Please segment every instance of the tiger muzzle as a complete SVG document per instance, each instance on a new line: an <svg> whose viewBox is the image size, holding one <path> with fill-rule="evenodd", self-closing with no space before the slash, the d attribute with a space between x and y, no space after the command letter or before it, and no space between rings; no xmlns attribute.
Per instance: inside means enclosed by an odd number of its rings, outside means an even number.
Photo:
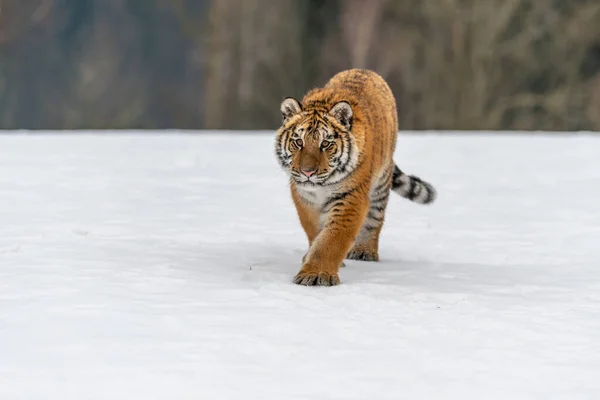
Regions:
<svg viewBox="0 0 600 400"><path fill-rule="evenodd" d="M319 164L318 158L311 154L301 156L299 164L299 169L302 174L308 178L309 178L317 172Z"/></svg>

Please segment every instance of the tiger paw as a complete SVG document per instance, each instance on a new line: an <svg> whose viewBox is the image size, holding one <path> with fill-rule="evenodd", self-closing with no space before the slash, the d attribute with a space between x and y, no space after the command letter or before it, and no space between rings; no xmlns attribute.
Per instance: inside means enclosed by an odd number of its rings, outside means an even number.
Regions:
<svg viewBox="0 0 600 400"><path fill-rule="evenodd" d="M346 258L349 259L363 261L379 261L379 257L377 253L375 252L370 251L361 249L352 249L348 254Z"/></svg>
<svg viewBox="0 0 600 400"><path fill-rule="evenodd" d="M338 274L332 274L323 271L319 272L305 272L301 271L294 277L294 283L299 285L308 286L335 286L340 284L340 280Z"/></svg>

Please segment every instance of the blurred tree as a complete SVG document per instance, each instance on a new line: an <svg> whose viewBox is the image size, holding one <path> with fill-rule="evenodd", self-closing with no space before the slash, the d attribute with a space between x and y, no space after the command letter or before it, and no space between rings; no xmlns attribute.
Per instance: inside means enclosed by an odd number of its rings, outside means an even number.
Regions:
<svg viewBox="0 0 600 400"><path fill-rule="evenodd" d="M36 129L87 128L178 128L273 129L280 123L279 104L284 96L300 97L310 88L321 84L341 69L356 67L375 69L388 80L397 98L401 129L528 129L563 130L600 129L600 2L591 0L321 0L0 0L0 127Z"/></svg>
<svg viewBox="0 0 600 400"><path fill-rule="evenodd" d="M91 16L83 36L83 45L79 50L79 54L73 65L74 69L68 89L69 99L64 104L63 114L68 127L97 129L101 128L152 127L153 123L146 118L145 112L148 100L147 96L148 88L146 84L141 56L141 31L133 13L128 7L128 0L112 0L108 2L93 2Z"/></svg>
<svg viewBox="0 0 600 400"><path fill-rule="evenodd" d="M70 26L67 23L71 9L65 0L3 0L1 4L0 17L0 74L2 81L2 90L0 94L0 108L3 113L2 124L4 128L42 129L46 127L57 111L57 105L64 101L65 94L63 89L68 82L70 73L69 66L71 39L76 39L76 33L64 41L63 31Z"/></svg>
<svg viewBox="0 0 600 400"><path fill-rule="evenodd" d="M282 19L281 16L297 14L297 5L295 0L282 0L275 2L268 0L219 0L212 3L209 18L209 29L206 56L207 61L204 117L207 128L260 128L273 123L273 115L278 115L278 105L274 106L273 98L280 100L283 93L291 92L302 73L300 25L296 18Z"/></svg>

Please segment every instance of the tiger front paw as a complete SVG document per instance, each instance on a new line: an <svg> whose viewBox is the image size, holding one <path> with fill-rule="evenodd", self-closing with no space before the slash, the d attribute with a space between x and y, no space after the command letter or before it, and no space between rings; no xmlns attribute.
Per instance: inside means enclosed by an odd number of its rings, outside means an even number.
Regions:
<svg viewBox="0 0 600 400"><path fill-rule="evenodd" d="M294 277L294 283L298 285L309 286L335 286L340 284L340 280L338 274L333 274L323 271L301 271Z"/></svg>

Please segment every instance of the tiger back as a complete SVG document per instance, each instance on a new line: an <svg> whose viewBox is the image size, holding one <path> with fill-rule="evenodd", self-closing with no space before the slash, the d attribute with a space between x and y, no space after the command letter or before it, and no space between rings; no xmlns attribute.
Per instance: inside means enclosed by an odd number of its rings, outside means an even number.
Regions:
<svg viewBox="0 0 600 400"><path fill-rule="evenodd" d="M378 261L379 238L384 222L389 195L392 190L404 197L419 204L430 204L436 199L436 192L432 185L416 177L405 175L393 161L398 129L396 103L390 88L381 76L370 70L352 69L338 73L323 87L310 90L301 101L288 97L281 102L282 125L276 132L275 154L282 168L289 174L291 195L302 227L307 235L309 249L302 259L303 265L293 280L296 284L327 286L340 284L339 271L345 258L366 261Z"/></svg>

